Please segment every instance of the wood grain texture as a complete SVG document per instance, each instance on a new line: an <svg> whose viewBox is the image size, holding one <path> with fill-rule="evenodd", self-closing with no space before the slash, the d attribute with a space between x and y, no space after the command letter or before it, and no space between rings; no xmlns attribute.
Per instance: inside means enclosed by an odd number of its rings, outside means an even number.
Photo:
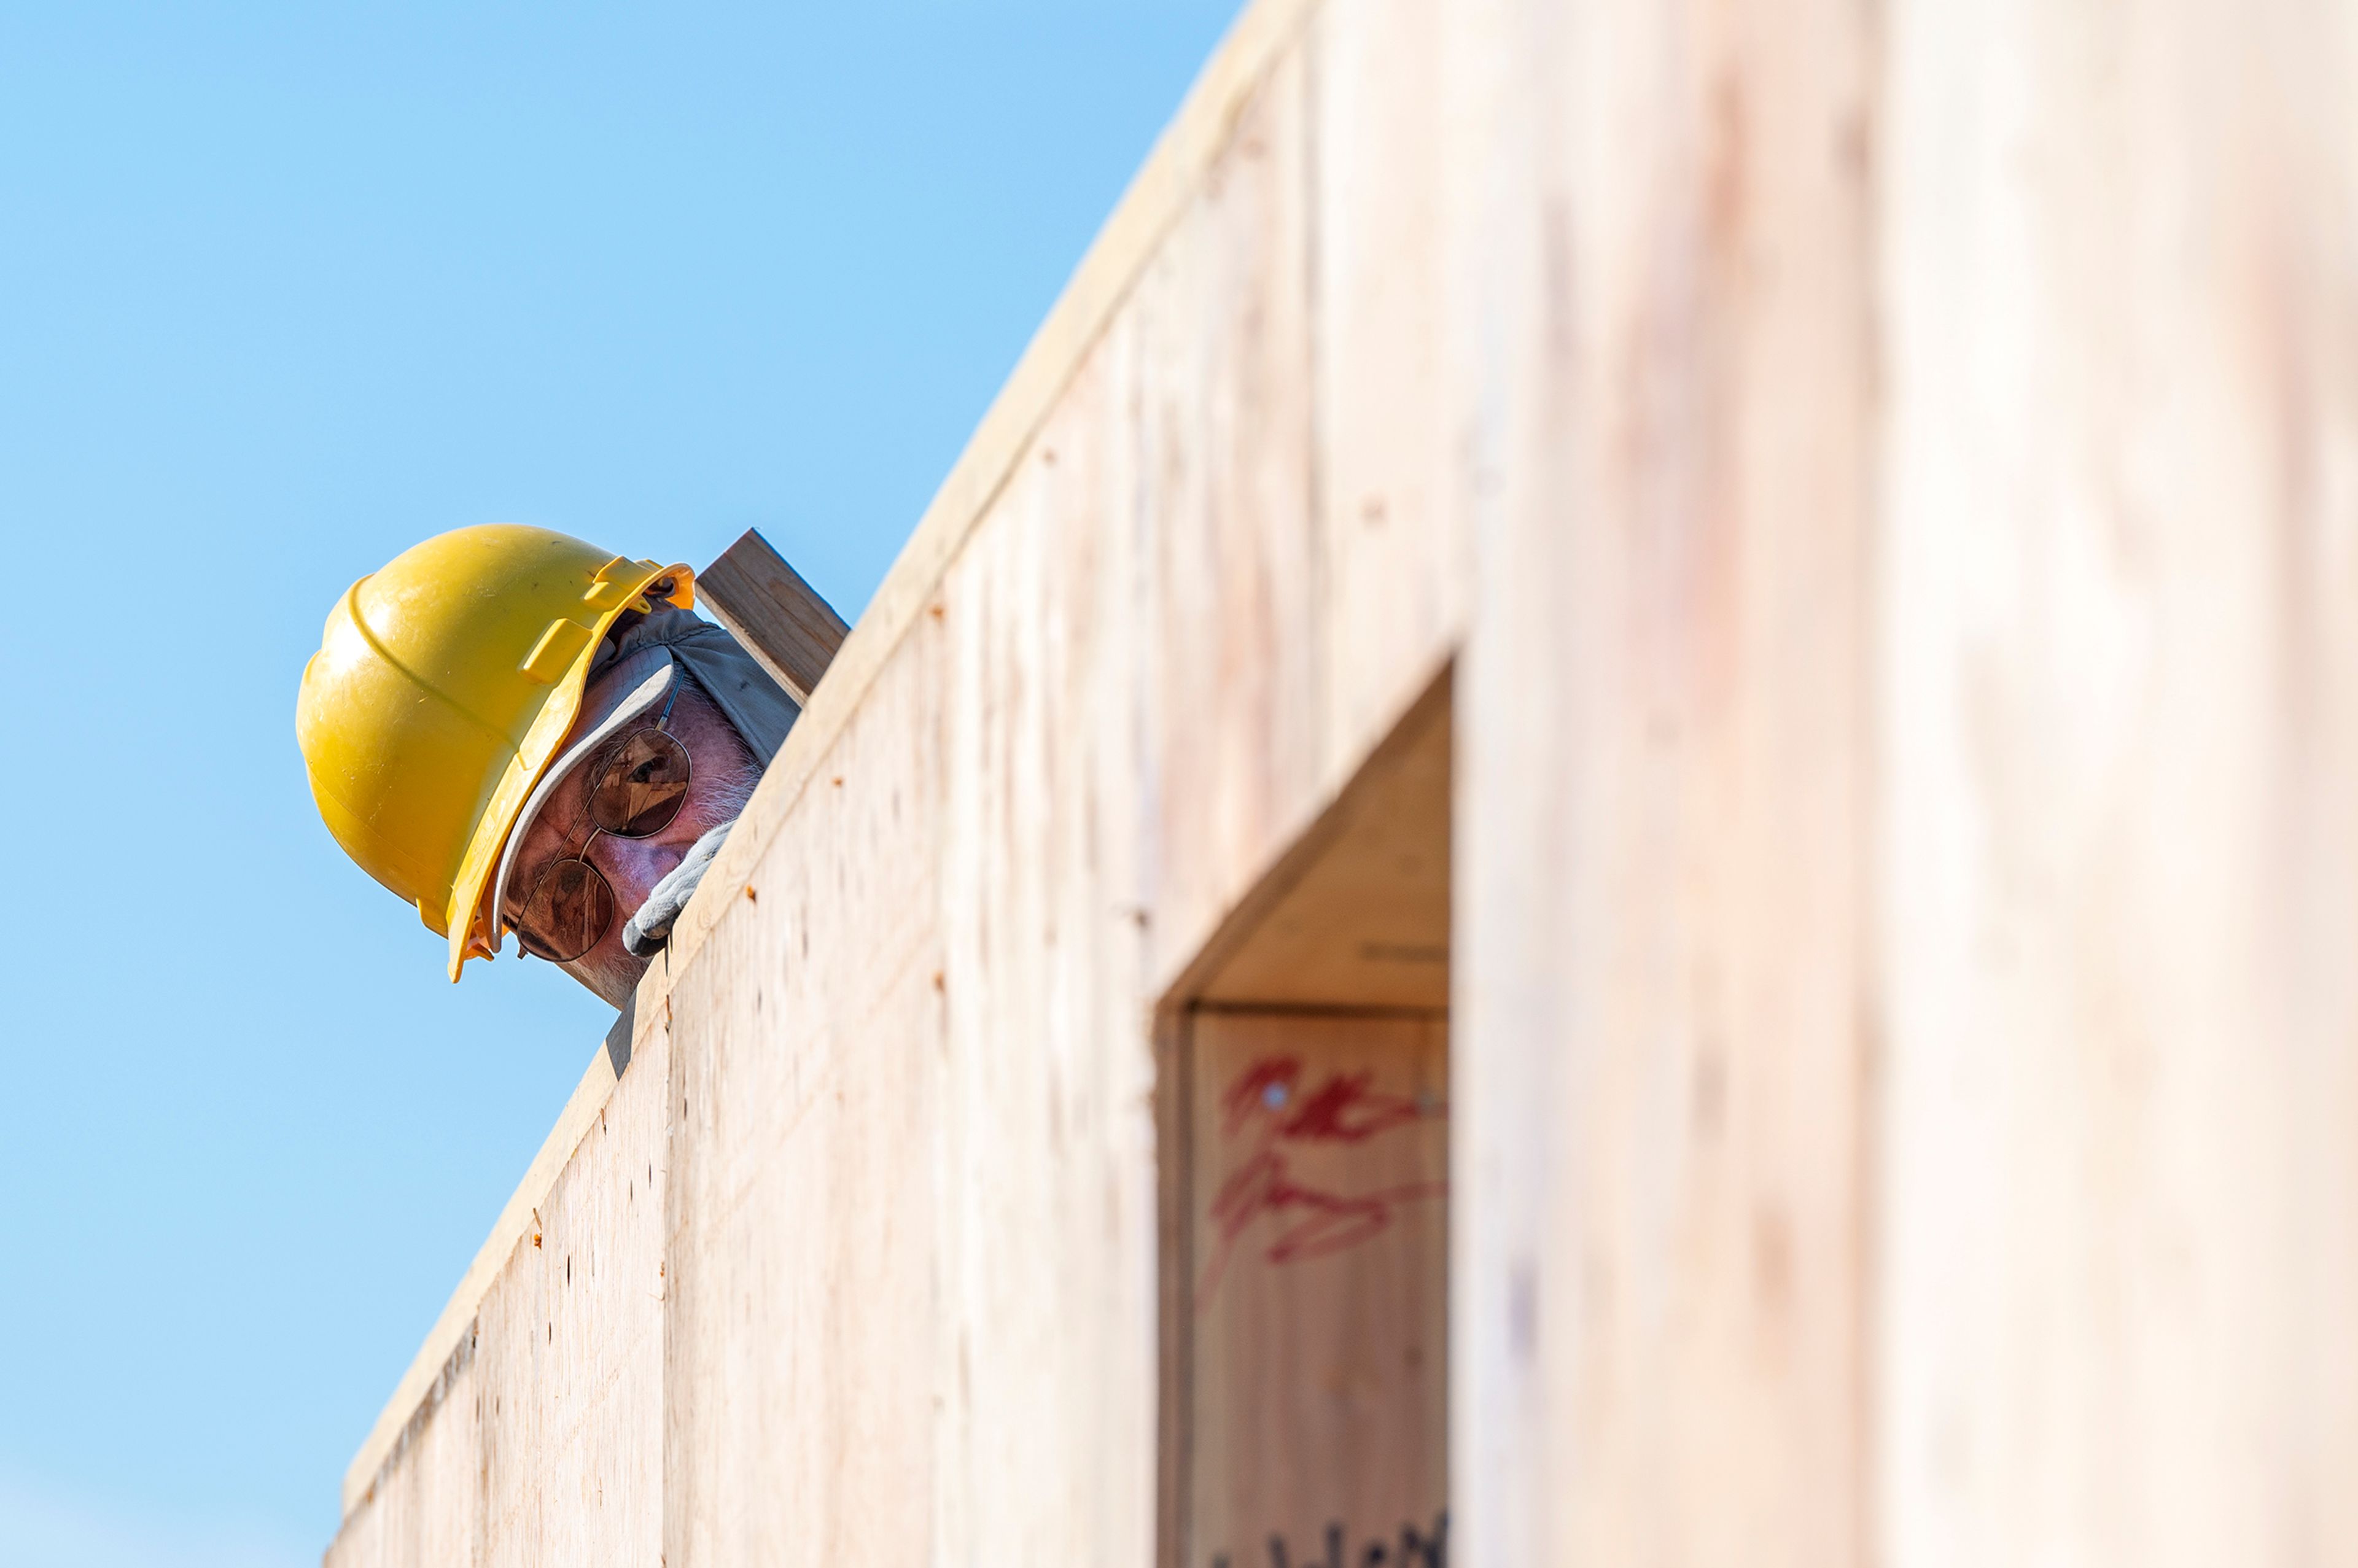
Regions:
<svg viewBox="0 0 2358 1568"><path fill-rule="evenodd" d="M1306 823L1317 786L1325 649L1308 631L1321 625L1312 467L1306 67L1298 53L1281 60L1261 92L1239 108L1231 152L1216 166L1199 203L1158 254L1136 288L1140 528L1148 541L1148 688L1142 706L1163 788L1152 816L1154 980L1167 984L1230 910L1227 900L1249 884L1234 869L1267 861Z"/></svg>
<svg viewBox="0 0 2358 1568"><path fill-rule="evenodd" d="M1880 574L1883 1004L1887 1079L1877 1271L1878 1554L1910 1568L1996 1562L2284 1564L2358 1561L2358 21L2346 5L1901 5L1887 12L1889 139L1881 178L1889 424Z"/></svg>
<svg viewBox="0 0 2358 1568"><path fill-rule="evenodd" d="M617 1083L609 1054L601 1044L492 1227L345 1474L342 1485L342 1509L348 1517L368 1495L381 1473L416 1430L419 1408L433 1402L433 1386L474 1328L478 1306L513 1255L517 1242L534 1228L534 1214L599 1116Z"/></svg>
<svg viewBox="0 0 2358 1568"><path fill-rule="evenodd" d="M1137 493L1136 337L1125 316L1079 370L1056 413L943 586L950 658L943 904L949 1005L942 1140L945 1187L938 1368L947 1392L941 1519L949 1536L1026 1561L1144 1561L1153 1528L1155 1192L1151 1114L1153 1073L1141 989L1144 957L1136 621L1141 530L1125 524L1124 505Z"/></svg>
<svg viewBox="0 0 2358 1568"><path fill-rule="evenodd" d="M1478 1563L1855 1563L1863 1556L1865 938L1860 903L1870 404L1867 15L1843 4L1756 11L1704 5L1484 2L1448 11L1444 256L1451 416L1476 564L1476 596L1457 676L1460 732L1453 1033L1455 1230L1453 1463L1464 1561Z"/></svg>
<svg viewBox="0 0 2358 1568"><path fill-rule="evenodd" d="M1315 431L1310 449L1324 626L1322 774L1333 784L1355 769L1368 734L1388 726L1434 677L1433 654L1454 646L1464 626L1470 571L1460 500L1453 487L1453 430L1444 374L1444 216L1451 173L1444 166L1443 67L1452 43L1449 8L1432 0L1352 0L1325 7L1313 20L1304 44L1312 211L1310 297Z"/></svg>
<svg viewBox="0 0 2358 1568"><path fill-rule="evenodd" d="M934 1456L935 1141L943 1041L939 901L943 695L940 623L933 622L880 673L851 724L836 734L827 784L805 795L729 897L696 959L641 990L640 1006L670 1020L665 1355L664 1560L673 1567L745 1562L921 1563L930 1552Z"/></svg>
<svg viewBox="0 0 2358 1568"><path fill-rule="evenodd" d="M748 530L696 579L698 600L746 648L798 705L805 707L849 631L841 618L756 530Z"/></svg>
<svg viewBox="0 0 2358 1568"><path fill-rule="evenodd" d="M1221 1010L1195 1011L1190 1021L1189 1314L1194 1337L1188 1531L1180 1560L1190 1568L1277 1560L1274 1539L1289 1562L1361 1565L1372 1543L1395 1563L1404 1537L1443 1538L1447 1507L1447 1034L1441 1016Z"/></svg>

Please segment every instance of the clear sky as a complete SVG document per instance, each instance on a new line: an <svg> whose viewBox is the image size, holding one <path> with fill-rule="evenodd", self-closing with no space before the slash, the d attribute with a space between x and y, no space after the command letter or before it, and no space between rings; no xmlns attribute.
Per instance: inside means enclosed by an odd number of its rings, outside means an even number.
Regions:
<svg viewBox="0 0 2358 1568"><path fill-rule="evenodd" d="M547 967L504 960L448 984L439 940L341 856L312 811L292 732L296 682L337 594L417 538L470 522L532 521L628 554L701 563L754 525L854 618L1230 16L1228 0L768 5L0 5L0 529L16 585L0 634L18 715L4 796L18 869L0 1143L0 1568L312 1564L334 1529L340 1475L594 1050L610 1013Z"/></svg>

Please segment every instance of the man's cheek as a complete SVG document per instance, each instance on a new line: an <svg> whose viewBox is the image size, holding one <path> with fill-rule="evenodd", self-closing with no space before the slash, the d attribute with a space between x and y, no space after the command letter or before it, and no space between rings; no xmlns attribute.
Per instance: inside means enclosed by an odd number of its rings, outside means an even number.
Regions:
<svg viewBox="0 0 2358 1568"><path fill-rule="evenodd" d="M679 864L685 851L679 847L649 840L615 840L616 849L610 861L609 878L616 892L622 920L635 912L664 876Z"/></svg>

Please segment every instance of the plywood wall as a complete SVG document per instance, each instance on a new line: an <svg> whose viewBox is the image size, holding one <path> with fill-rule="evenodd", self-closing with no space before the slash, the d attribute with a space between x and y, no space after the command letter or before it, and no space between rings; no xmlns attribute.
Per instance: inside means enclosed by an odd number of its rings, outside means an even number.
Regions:
<svg viewBox="0 0 2358 1568"><path fill-rule="evenodd" d="M2131 7L1898 5L1887 14L1885 211L1877 244L1887 396L1877 581L1884 1119L1877 1163L1880 1545L1894 1561L1928 1564L2039 1560L2168 1564L2358 1561L2358 41L2349 5L2171 4Z"/></svg>
<svg viewBox="0 0 2358 1568"><path fill-rule="evenodd" d="M1188 1563L1265 1528L1324 1551L1324 1519L1266 1523L1229 1451L1173 1455L1257 1344L1173 1332L1200 1125L1173 1116L1174 1017L1331 971L1230 950L1240 925L1306 920L1305 845L1388 840L1348 826L1368 779L1446 692L1448 842L1444 950L1448 1117L1446 1235L1448 1556L1464 1564L2313 1562L2358 1560L2358 15L2329 2L1731 6L1682 0L1262 0L1243 14L846 643L639 1001L639 1050L603 1117L528 1205L541 1239L497 1251L357 1468L334 1568L501 1562ZM1425 1486L1434 1439L1370 1464Z"/></svg>
<svg viewBox="0 0 2358 1568"><path fill-rule="evenodd" d="M1823 1565L1862 1562L1866 1512L1866 1163L1875 1054L1863 861L1872 802L1867 739L1875 43L1868 9L1849 5L1530 4L1452 6L1449 102L1464 108L1452 168L1478 169L1448 231L1453 388L1478 569L1461 688L1457 933L1459 1545L1474 1563L1628 1562Z"/></svg>

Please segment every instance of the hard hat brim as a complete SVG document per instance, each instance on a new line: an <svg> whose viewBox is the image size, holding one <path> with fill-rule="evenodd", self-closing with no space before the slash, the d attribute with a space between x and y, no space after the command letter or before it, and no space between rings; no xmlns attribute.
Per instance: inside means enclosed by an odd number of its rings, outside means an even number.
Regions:
<svg viewBox="0 0 2358 1568"><path fill-rule="evenodd" d="M662 568L644 567L625 580L617 602L590 623L589 639L560 676L502 777L477 824L450 889L448 973L456 984L468 958L494 957L497 912L487 907L488 885L526 802L547 772L578 719L590 665L617 619L629 609L645 609L644 589L668 576L675 583L665 601L686 610L693 606L693 572L685 564Z"/></svg>

